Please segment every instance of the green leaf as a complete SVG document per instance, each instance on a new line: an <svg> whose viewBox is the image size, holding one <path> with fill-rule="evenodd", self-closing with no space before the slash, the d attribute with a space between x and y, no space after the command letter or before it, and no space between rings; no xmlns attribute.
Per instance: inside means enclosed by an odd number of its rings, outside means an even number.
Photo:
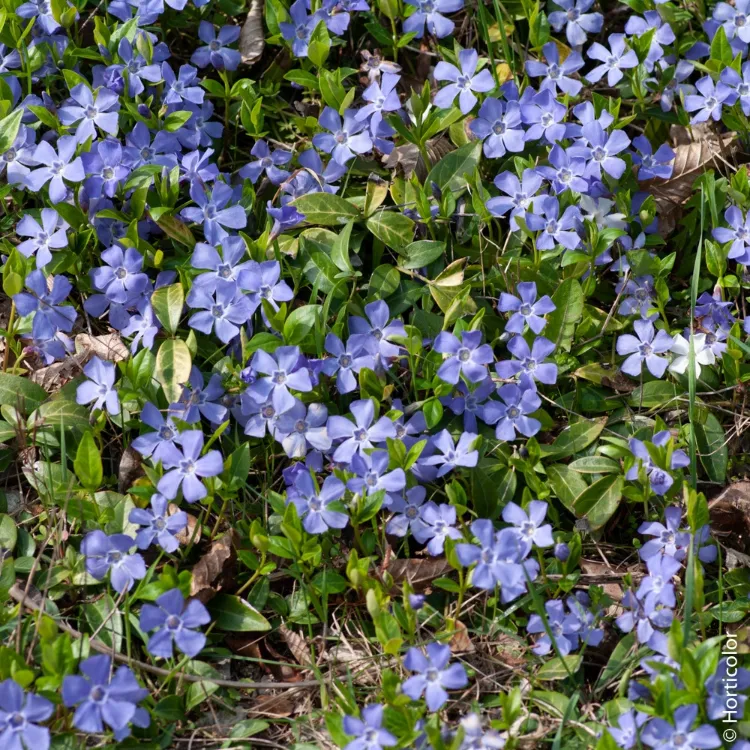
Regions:
<svg viewBox="0 0 750 750"><path fill-rule="evenodd" d="M84 433L78 447L74 463L74 471L80 482L84 487L90 491L94 491L99 488L102 482L103 474L102 463L99 450L91 431L88 431Z"/></svg>
<svg viewBox="0 0 750 750"><path fill-rule="evenodd" d="M175 217L168 214L163 214L156 221L157 224L170 238L192 250L196 243L195 237L185 223Z"/></svg>
<svg viewBox="0 0 750 750"><path fill-rule="evenodd" d="M304 215L307 223L328 226L344 225L360 218L360 213L356 206L337 195L325 193L312 193L302 196L293 202L293 206Z"/></svg>
<svg viewBox="0 0 750 750"><path fill-rule="evenodd" d="M574 500L574 512L580 517L584 517L588 520L591 531L601 530L617 509L621 500L624 484L624 480L622 476L606 476L591 485Z"/></svg>
<svg viewBox="0 0 750 750"><path fill-rule="evenodd" d="M598 474L619 473L621 468L619 463L613 459L602 456L586 456L569 463L569 468L581 473L592 474Z"/></svg>
<svg viewBox="0 0 750 750"><path fill-rule="evenodd" d="M285 79L316 92L320 91L322 78L319 82L319 78L307 71L299 70L294 70L287 72L284 76Z"/></svg>
<svg viewBox="0 0 750 750"><path fill-rule="evenodd" d="M573 455L579 452L595 441L601 433L607 421L606 416L595 420L582 420L571 425L561 433L551 445L541 445L542 456L558 459Z"/></svg>
<svg viewBox="0 0 750 750"><path fill-rule="evenodd" d="M728 464L728 448L723 427L715 415L709 411L705 424L694 424L695 432L701 462L709 478L714 482L723 483L726 479Z"/></svg>
<svg viewBox="0 0 750 750"><path fill-rule="evenodd" d="M545 337L552 341L558 350L570 351L575 326L582 318L584 307L584 296L580 283L575 279L565 279L552 296L556 309L548 315L548 324L545 331Z"/></svg>
<svg viewBox="0 0 750 750"><path fill-rule="evenodd" d="M381 298L385 298L395 293L399 287L401 276L398 270L392 266L387 264L379 265L371 274L368 290L370 294L374 294Z"/></svg>
<svg viewBox="0 0 750 750"><path fill-rule="evenodd" d="M0 515L0 549L10 552L14 551L17 541L17 527L15 522L11 516L4 514Z"/></svg>
<svg viewBox="0 0 750 750"><path fill-rule="evenodd" d="M732 48L727 38L725 30L723 26L719 26L712 41L710 51L710 59L727 65L731 65L734 56Z"/></svg>
<svg viewBox="0 0 750 750"><path fill-rule="evenodd" d="M420 240L409 244L403 251L406 260L401 264L403 268L411 270L421 268L442 257L445 251L445 243L431 240Z"/></svg>
<svg viewBox="0 0 750 750"><path fill-rule="evenodd" d="M84 605L84 614L92 632L98 632L97 637L117 652L121 651L124 632L124 623L122 615L111 595L106 594L101 598Z"/></svg>
<svg viewBox="0 0 750 750"><path fill-rule="evenodd" d="M586 482L578 473L568 466L563 464L553 464L547 467L547 473L549 482L555 494L565 507L571 510L577 497L586 490L588 486Z"/></svg>
<svg viewBox="0 0 750 750"><path fill-rule="evenodd" d="M184 292L181 282L167 286L161 287L154 291L151 297L151 303L157 317L164 327L166 331L173 335L176 333L183 310L185 298Z"/></svg>
<svg viewBox="0 0 750 750"><path fill-rule="evenodd" d="M157 353L154 377L161 386L168 401L173 402L177 401L182 391L182 385L187 382L190 374L192 359L186 343L179 339L168 339L162 343Z"/></svg>
<svg viewBox="0 0 750 750"><path fill-rule="evenodd" d="M322 311L321 305L306 305L294 309L287 318L284 324L283 334L286 345L293 346L300 345L307 337L311 335L318 320Z"/></svg>
<svg viewBox="0 0 750 750"><path fill-rule="evenodd" d="M317 68L322 68L326 61L331 47L331 41L326 28L325 22L321 20L314 29L310 37L307 56Z"/></svg>
<svg viewBox="0 0 750 750"><path fill-rule="evenodd" d="M44 425L85 430L89 428L90 411L86 406L80 405L69 398L65 398L62 393L58 393L55 397L51 398L34 411L29 418L29 424L38 427Z"/></svg>
<svg viewBox="0 0 750 750"><path fill-rule="evenodd" d="M21 121L23 114L23 108L17 108L12 112L0 121L0 153L4 153L11 147L17 136L20 128Z"/></svg>
<svg viewBox="0 0 750 750"><path fill-rule="evenodd" d="M25 413L30 412L39 407L42 402L46 400L47 394L43 388L27 379L22 377L5 373L0 373L0 405L10 405Z"/></svg>
<svg viewBox="0 0 750 750"><path fill-rule="evenodd" d="M442 192L456 193L462 191L467 185L466 174L472 174L477 167L481 158L482 142L477 140L469 143L444 156L432 169L428 175L424 185L429 186L435 182Z"/></svg>
<svg viewBox="0 0 750 750"><path fill-rule="evenodd" d="M266 631L271 629L270 623L253 607L246 601L237 596L220 593L209 602L208 606L217 628L231 632L253 632Z"/></svg>
<svg viewBox="0 0 750 750"><path fill-rule="evenodd" d="M582 663L583 658L583 654L571 654L561 658L558 657L551 659L543 665L536 675L539 680L546 680L550 681L566 679L571 674L575 674L579 669Z"/></svg>
<svg viewBox="0 0 750 750"><path fill-rule="evenodd" d="M175 111L167 116L164 122L164 130L171 133L177 131L189 120L193 113L189 111Z"/></svg>
<svg viewBox="0 0 750 750"><path fill-rule="evenodd" d="M628 405L638 408L650 408L660 406L666 408L678 397L684 395L684 390L673 383L661 381L651 381L636 389L628 396Z"/></svg>
<svg viewBox="0 0 750 750"><path fill-rule="evenodd" d="M334 243L331 252L331 259L340 271L353 275L354 269L351 263L349 255L349 248L351 240L351 234L353 226L353 222L349 222L339 234Z"/></svg>
<svg viewBox="0 0 750 750"><path fill-rule="evenodd" d="M388 247L398 250L406 247L413 239L415 223L403 214L390 211L380 211L367 220L366 225L369 230Z"/></svg>

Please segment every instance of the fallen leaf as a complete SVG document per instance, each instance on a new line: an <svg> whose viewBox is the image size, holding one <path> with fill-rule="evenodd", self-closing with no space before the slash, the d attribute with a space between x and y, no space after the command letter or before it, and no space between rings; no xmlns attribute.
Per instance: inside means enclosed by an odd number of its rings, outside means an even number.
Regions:
<svg viewBox="0 0 750 750"><path fill-rule="evenodd" d="M593 577L589 580L590 585L600 585L603 591L613 599L616 603L622 599L623 591L621 584L615 580L611 582L605 582L618 575L619 571L611 569L603 563L585 560L581 560L580 565L582 571L585 575ZM624 576L627 571L623 571L622 574ZM601 583L594 582L601 579Z"/></svg>
<svg viewBox="0 0 750 750"><path fill-rule="evenodd" d="M248 717L259 717L280 718L292 716L296 712L297 706L296 696L291 695L288 691L286 693L278 694L259 695L252 700L248 709Z"/></svg>
<svg viewBox="0 0 750 750"><path fill-rule="evenodd" d="M142 464L141 458L141 454L129 446L124 452L121 457L118 469L118 492L123 494L130 488L131 488L137 479L145 474Z"/></svg>
<svg viewBox="0 0 750 750"><path fill-rule="evenodd" d="M723 134L720 140L712 131L704 130L697 133L695 140L686 142L681 131L673 131L673 138L679 143L674 150L675 154L672 176L666 180L653 180L643 183L648 190L653 195L659 210L659 232L664 238L674 230L682 210L682 205L691 195L694 181L712 164L720 169L738 150L739 142L735 133Z"/></svg>
<svg viewBox="0 0 750 750"><path fill-rule="evenodd" d="M174 535L181 545L186 545L190 543L197 544L201 538L201 527L197 525L197 532L196 530L197 518L190 513L186 513L187 517L187 524L186 528ZM177 512L183 510L177 505L171 502L168 506L168 512L170 516Z"/></svg>
<svg viewBox="0 0 750 750"><path fill-rule="evenodd" d="M244 64L251 65L258 61L263 53L265 46L265 41L263 21L265 0L252 0L249 12L243 25L239 41L238 48Z"/></svg>
<svg viewBox="0 0 750 750"><path fill-rule="evenodd" d="M394 149L385 160L385 166L389 169L395 169L408 179L415 171L420 181L424 181L429 171L422 158L416 145L412 144L405 144ZM446 137L427 141L426 150L432 165L436 164L441 158L455 149Z"/></svg>
<svg viewBox="0 0 750 750"><path fill-rule="evenodd" d="M227 577L228 569L232 567L236 559L235 547L239 537L235 531L231 531L212 543L206 552L198 561L192 569L192 575L190 595L197 598L204 604L212 598L222 589L223 579Z"/></svg>
<svg viewBox="0 0 750 750"><path fill-rule="evenodd" d="M292 630L282 623L279 626L278 630L298 664L308 667L312 665L310 649L305 638Z"/></svg>
<svg viewBox="0 0 750 750"><path fill-rule="evenodd" d="M730 485L709 503L709 509L710 523L713 534L727 547L737 552L746 554L750 553L750 481L741 481Z"/></svg>
<svg viewBox="0 0 750 750"><path fill-rule="evenodd" d="M465 624L459 621L454 623L455 631L449 643L450 647L452 653L463 653L472 652L476 650L474 645L469 635Z"/></svg>
<svg viewBox="0 0 750 750"><path fill-rule="evenodd" d="M407 580L415 591L424 590L437 578L452 570L450 564L443 558L435 558L425 559L412 558L392 560L387 569L388 573L392 576L395 586Z"/></svg>
<svg viewBox="0 0 750 750"><path fill-rule="evenodd" d="M129 349L122 341L118 333L114 333L98 336L92 336L86 333L80 333L75 338L75 347L77 355L84 354L87 361L93 356L97 356L101 359L113 362L118 362L127 359L130 355Z"/></svg>

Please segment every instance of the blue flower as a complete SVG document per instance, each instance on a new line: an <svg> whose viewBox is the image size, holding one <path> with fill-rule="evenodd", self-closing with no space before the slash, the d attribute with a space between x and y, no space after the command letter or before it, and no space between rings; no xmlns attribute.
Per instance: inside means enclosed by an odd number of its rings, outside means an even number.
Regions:
<svg viewBox="0 0 750 750"><path fill-rule="evenodd" d="M187 303L191 308L201 310L192 315L188 321L190 327L205 334L210 334L214 332L216 336L222 343L227 344L239 334L241 326L249 320L253 313L253 309L247 296L235 288L228 285L224 285L217 288L213 295L199 286L193 286L187 298Z"/></svg>
<svg viewBox="0 0 750 750"><path fill-rule="evenodd" d="M95 355L83 369L87 379L77 387L76 400L77 404L89 404L93 402L91 407L92 411L105 408L110 415L120 414L120 404L118 395L115 389L114 384L116 374L114 364L102 360Z"/></svg>
<svg viewBox="0 0 750 750"><path fill-rule="evenodd" d="M367 132L362 132L367 126L366 121L356 118L357 110L347 109L344 113L343 122L337 111L330 107L326 107L320 116L318 123L330 133L318 133L313 136L313 145L326 153L331 153L334 161L343 166L357 155L365 153L372 149L372 141Z"/></svg>
<svg viewBox="0 0 750 750"><path fill-rule="evenodd" d="M560 57L558 48L555 42L547 42L542 49L547 64L532 60L526 61L525 65L526 73L531 77L545 77L540 86L540 90L551 90L554 94L557 89L571 96L577 96L582 87L582 83L569 76L583 67L584 61L579 52L573 51L567 56L564 62L560 63Z"/></svg>
<svg viewBox="0 0 750 750"><path fill-rule="evenodd" d="M548 153L548 160L551 166L541 166L536 168L537 172L550 182L556 193L561 193L568 189L574 190L580 193L587 193L589 188L588 184L584 177L586 166L585 158L573 148L565 150L556 143ZM544 197L535 202L534 211L544 202Z"/></svg>
<svg viewBox="0 0 750 750"><path fill-rule="evenodd" d="M467 330L462 332L461 339L449 332L443 330L436 338L433 345L435 351L449 355L443 362L438 371L438 377L449 383L456 384L462 374L471 383L478 383L484 380L488 375L487 365L494 361L494 355L490 344L481 344L482 336L481 330Z"/></svg>
<svg viewBox="0 0 750 750"><path fill-rule="evenodd" d="M223 26L217 35L213 24L208 21L201 21L198 28L198 37L206 45L196 49L191 58L191 62L199 68L206 68L210 63L215 69L233 71L237 69L241 60L241 54L236 50L227 49L227 45L234 43L239 38L241 30L240 26Z"/></svg>
<svg viewBox="0 0 750 750"><path fill-rule="evenodd" d="M211 618L205 606L198 599L192 599L186 603L180 589L171 589L157 598L154 605L144 603L140 616L140 628L145 632L156 630L149 638L147 649L152 656L164 658L172 658L175 645L179 651L192 658L196 657L205 646L206 636L197 630L200 626L208 624Z"/></svg>
<svg viewBox="0 0 750 750"><path fill-rule="evenodd" d="M555 4L564 10L550 13L548 20L553 29L558 33L565 26L567 40L572 47L581 47L587 40L587 33L596 34L601 31L604 19L601 13L586 13L593 6L594 0L555 0Z"/></svg>
<svg viewBox="0 0 750 750"><path fill-rule="evenodd" d="M116 136L119 128L118 117L120 105L118 95L107 89L100 89L95 96L86 84L80 83L70 90L71 101L59 109L58 114L61 123L70 126L78 123L75 134L76 142L81 144L90 138L96 140L98 136L97 128L109 135Z"/></svg>
<svg viewBox="0 0 750 750"><path fill-rule="evenodd" d="M644 136L638 136L632 140L637 151L632 154L634 164L639 167L638 180L663 179L668 179L672 176L673 170L671 163L675 158L675 152L666 144L662 144L655 153L648 139Z"/></svg>
<svg viewBox="0 0 750 750"><path fill-rule="evenodd" d="M292 42L292 51L295 57L306 57L308 53L308 47L311 35L319 20L313 16L309 16L307 12L307 5L306 0L296 0L289 9L289 13L291 17L291 22L283 22L279 24L282 35L285 40Z"/></svg>
<svg viewBox="0 0 750 750"><path fill-rule="evenodd" d="M213 424L219 424L225 420L227 412L226 407L218 402L224 393L221 375L217 373L211 375L208 384L204 386L204 378L198 368L193 366L188 381L190 388L184 386L178 401L169 405L169 415L191 424L199 422L201 414Z"/></svg>
<svg viewBox="0 0 750 750"><path fill-rule="evenodd" d="M468 686L468 679L464 667L459 663L450 664L451 650L449 645L433 642L427 645L425 654L421 649L414 647L409 650L403 660L404 667L408 670L417 673L403 682L401 687L402 692L414 700L418 700L423 694L429 711L437 711L450 699L447 690L455 690Z"/></svg>
<svg viewBox="0 0 750 750"><path fill-rule="evenodd" d="M475 136L483 141L483 153L489 158L500 158L508 151L517 153L523 151L525 147L525 135L521 123L521 108L517 102L504 103L496 98L488 97L480 107L478 115L470 124L470 130Z"/></svg>
<svg viewBox="0 0 750 750"><path fill-rule="evenodd" d="M322 404L314 403L307 406L298 400L293 407L278 416L273 433L280 440L287 455L291 458L304 458L307 454L308 446L318 451L328 451L333 443L327 431L328 409Z"/></svg>
<svg viewBox="0 0 750 750"><path fill-rule="evenodd" d="M490 71L486 68L476 73L479 60L478 53L472 49L463 49L458 54L460 69L453 65L444 61L439 61L435 68L434 75L436 81L448 81L449 85L441 89L436 95L434 101L436 107L447 108L452 105L457 96L462 114L467 114L472 111L477 102L477 98L473 92L484 93L488 92L495 88L495 81ZM513 146L518 145L512 137L509 141Z"/></svg>
<svg viewBox="0 0 750 750"><path fill-rule="evenodd" d="M258 139L251 150L251 155L255 156L256 160L249 163L239 170L240 176L244 179L250 179L254 184L264 172L272 184L278 185L291 175L288 171L280 169L280 165L286 164L292 159L292 153L285 149L270 150L265 140Z"/></svg>
<svg viewBox="0 0 750 750"><path fill-rule="evenodd" d="M698 705L690 704L675 708L673 716L673 724L662 718L653 717L643 728L641 734L641 741L647 746L657 748L678 747L705 750L722 747L722 741L714 727L708 724L703 724L693 728L698 715Z"/></svg>
<svg viewBox="0 0 750 750"><path fill-rule="evenodd" d="M585 77L591 83L598 83L606 73L608 86L613 87L623 78L623 70L637 67L638 61L636 53L631 49L626 49L626 38L624 34L611 34L608 38L610 49L595 41L587 50L587 56L602 63L587 73Z"/></svg>
<svg viewBox="0 0 750 750"><path fill-rule="evenodd" d="M555 350L555 344L544 337L539 336L533 341L531 349L523 336L514 336L507 345L508 350L514 355L515 359L498 362L494 368L501 379L510 379L518 376L529 381L535 380L548 385L555 384L557 377L557 366L553 363L545 363L544 361Z"/></svg>
<svg viewBox="0 0 750 750"><path fill-rule="evenodd" d="M54 705L46 699L32 693L27 693L12 679L6 679L0 685L0 741L7 750L31 749L36 750L48 750L50 743L50 733L48 728L39 726L40 722L47 720L54 713Z"/></svg>
<svg viewBox="0 0 750 750"><path fill-rule="evenodd" d="M202 104L204 97L204 89L198 86L197 69L189 65L181 65L177 77L168 63L164 62L161 69L162 77L164 82L163 101L167 105L179 104L183 102L190 102L197 105Z"/></svg>
<svg viewBox="0 0 750 750"><path fill-rule="evenodd" d="M537 141L544 138L546 142L552 144L565 138L568 128L562 121L565 117L567 112L566 107L556 100L552 91L547 89L541 91L525 103L521 104L521 112L523 123L530 126L526 132L525 137L526 141Z"/></svg>
<svg viewBox="0 0 750 750"><path fill-rule="evenodd" d="M156 492L151 498L151 509L132 508L128 518L129 522L143 527L137 532L135 541L139 549L144 550L149 548L154 541L166 552L173 553L179 548L178 534L186 529L188 521L187 515L184 511L176 510L172 513L168 513L168 500Z"/></svg>
<svg viewBox="0 0 750 750"><path fill-rule="evenodd" d="M355 454L352 458L349 468L356 476L347 482L347 487L351 492L365 496L381 491L389 493L399 492L406 487L406 476L402 468L398 468L388 472L389 458L388 452L384 450L377 450L369 454ZM383 505L389 505L385 501Z"/></svg>
<svg viewBox="0 0 750 750"><path fill-rule="evenodd" d="M724 218L731 228L721 227L712 228L712 236L721 244L732 243L727 256L742 265L750 265L750 216L746 217L738 207L731 206L725 211Z"/></svg>
<svg viewBox="0 0 750 750"><path fill-rule="evenodd" d="M221 256L216 248L205 243L196 243L190 263L193 268L206 271L193 280L193 287L197 286L211 294L219 287L233 287L238 283L242 270L254 268L256 264L249 260L241 262L246 257L247 249L245 242L241 237L230 236L225 238L221 245ZM241 288L248 289L243 284Z"/></svg>
<svg viewBox="0 0 750 750"><path fill-rule="evenodd" d="M343 394L352 392L358 388L358 382L355 376L363 368L374 370L376 365L375 357L378 352L378 343L373 337L365 335L352 335L345 345L334 333L328 333L325 340L325 349L332 357L324 359L320 371L331 377L336 374L336 383L338 391Z"/></svg>
<svg viewBox="0 0 750 750"><path fill-rule="evenodd" d="M398 744L398 740L389 732L382 728L383 706L378 704L373 704L361 709L361 719L348 715L343 718L343 729L346 734L356 738L348 743L343 750L381 750L385 747L393 747Z"/></svg>
<svg viewBox="0 0 750 750"><path fill-rule="evenodd" d="M103 580L109 571L111 586L119 593L130 590L136 580L142 580L146 574L146 564L139 553L130 554L130 550L137 544L133 538L124 534L115 534L108 536L100 530L95 530L87 534L81 543L80 551L85 557L85 563L86 571L97 580Z"/></svg>
<svg viewBox="0 0 750 750"><path fill-rule="evenodd" d="M135 248L128 246L125 250L121 245L117 244L101 253L101 258L107 265L90 270L90 274L93 287L104 294L110 302L123 303L144 292L149 284L148 275L142 272L143 258Z"/></svg>
<svg viewBox="0 0 750 750"><path fill-rule="evenodd" d="M40 270L34 270L26 278L26 287L29 291L14 295L13 300L20 316L25 316L34 313L32 332L34 338L42 340L53 338L59 331L70 332L76 319L77 315L73 307L60 305L70 293L72 286L65 276L54 276L51 292L47 290L47 281Z"/></svg>
<svg viewBox="0 0 750 750"><path fill-rule="evenodd" d="M274 221L269 239L272 240L286 231L295 227L305 220L305 215L301 213L293 206L289 205L285 205L280 208L274 208L269 200L266 209L267 213Z"/></svg>
<svg viewBox="0 0 750 750"><path fill-rule="evenodd" d="M146 60L142 55L135 51L132 44L127 38L122 38L118 46L118 54L127 72L128 86L128 95L134 98L145 90L143 79L150 83L155 83L161 80L161 71L158 64L148 64Z"/></svg>
<svg viewBox="0 0 750 750"><path fill-rule="evenodd" d="M339 416L330 416L328 423L328 433L334 441L342 440L335 451L332 459L337 462L350 462L355 452L362 453L368 449L375 447L375 443L384 443L386 439L395 437L395 428L392 421L388 417L382 416L373 424L375 414L373 401L369 398L351 402L349 409L356 422L345 417Z"/></svg>
<svg viewBox="0 0 750 750"><path fill-rule="evenodd" d="M566 656L578 647L578 636L581 626L581 621L575 612L566 614L563 601L558 600L550 600L545 603L546 617L552 637L547 633L542 618L537 614L531 614L527 627L527 631L532 634L538 634L543 633L532 650L536 655L545 655L553 651L553 640L557 650L562 656Z"/></svg>
<svg viewBox="0 0 750 750"><path fill-rule="evenodd" d="M453 396L441 397L440 401L450 409L456 415L464 415L464 429L470 432L477 432L477 419L485 421L485 410L489 402L488 398L495 390L495 385L489 376L477 386L472 392L465 383L459 382L457 388L459 395Z"/></svg>
<svg viewBox="0 0 750 750"><path fill-rule="evenodd" d="M309 472L302 472L296 479L293 486L288 493L288 501L294 504L302 521L303 527L310 534L322 534L330 528L343 529L349 521L347 514L342 512L345 506L339 502L346 490L344 483L335 476L327 476L318 492ZM333 508L329 507L334 504Z"/></svg>
<svg viewBox="0 0 750 750"><path fill-rule="evenodd" d="M411 528L413 534L417 529L424 530L425 525L421 518L421 510L426 498L426 489L418 485L407 490L402 494L389 497L388 509L394 514L388 522L386 528L386 533L401 537L405 536Z"/></svg>
<svg viewBox="0 0 750 750"><path fill-rule="evenodd" d="M537 195L543 181L543 177L538 171L530 169L524 169L521 182L515 174L507 171L495 176L494 185L506 195L490 198L486 203L487 210L494 216L504 216L510 209L510 228L512 232L518 230L517 217L525 217L528 209L537 205L542 196Z"/></svg>
<svg viewBox="0 0 750 750"><path fill-rule="evenodd" d="M517 287L518 297L502 291L499 299L498 310L502 312L513 312L505 328L507 332L522 334L526 324L537 335L546 327L547 321L542 316L554 311L556 307L549 296L545 295L537 300L537 287L535 282L518 282Z"/></svg>
<svg viewBox="0 0 750 750"><path fill-rule="evenodd" d="M668 470L662 468L654 463L651 454L643 441L631 438L629 442L630 450L637 459L635 463L626 474L626 480L637 481L641 466L644 468L649 479L652 491L659 495L665 494L672 485L674 481ZM684 450L676 449L671 452L669 470L674 471L689 466L689 460ZM651 443L659 448L666 448L671 438L671 434L667 429L654 434Z"/></svg>
<svg viewBox="0 0 750 750"><path fill-rule="evenodd" d="M179 433L170 416L165 419L157 407L148 401L141 410L140 421L156 431L144 434L132 441L131 447L145 457L152 457L153 461L164 463L169 460L174 460L175 452L175 445L179 443Z"/></svg>
<svg viewBox="0 0 750 750"><path fill-rule="evenodd" d="M687 95L685 99L685 109L689 112L695 112L690 122L694 124L705 122L710 118L717 122L721 119L722 109L725 104L729 106L733 104L738 94L723 82L714 83L710 76L705 76L696 82L695 86L699 93Z"/></svg>
<svg viewBox="0 0 750 750"><path fill-rule="evenodd" d="M521 388L512 382L498 387L498 394L504 403L492 400L485 405L483 416L484 420L487 424L496 424L496 438L501 441L512 441L516 439L518 433L527 437L531 437L539 432L541 425L540 421L528 415L538 410L541 405L541 400L535 388L531 387Z"/></svg>
<svg viewBox="0 0 750 750"><path fill-rule="evenodd" d="M57 151L48 141L41 141L34 151L33 161L39 167L30 172L25 176L24 181L27 187L34 192L38 192L48 183L48 193L50 201L54 204L60 203L67 198L68 190L64 180L76 183L82 182L86 176L81 158L75 156L77 141L73 136L62 136L57 141ZM8 181L13 182L11 172L9 166L8 175Z"/></svg>
<svg viewBox="0 0 750 750"><path fill-rule="evenodd" d="M301 364L304 360L298 347L288 346L279 347L271 354L259 349L252 358L252 368L258 373L266 376L259 379L249 387L261 400L271 396L275 408L278 413L282 413L294 406L295 400L289 389L301 392L308 392L312 390L313 386L308 368Z"/></svg>
<svg viewBox="0 0 750 750"><path fill-rule="evenodd" d="M455 24L441 14L457 12L464 7L464 0L406 0L407 4L417 8L403 23L403 34L414 33L417 40L422 38L426 27L428 33L438 38L446 37L453 32Z"/></svg>
<svg viewBox="0 0 750 750"><path fill-rule="evenodd" d="M226 228L235 229L243 229L247 223L247 217L244 208L240 205L228 205L233 198L233 189L227 185L216 182L209 196L201 183L195 182L190 186L190 196L198 207L189 207L182 210L181 214L186 220L203 226L203 232L208 243L215 245L220 245L228 235Z"/></svg>
<svg viewBox="0 0 750 750"><path fill-rule="evenodd" d="M623 334L617 338L616 349L619 355L629 355L621 366L621 371L634 377L639 377L644 363L651 374L657 378L661 378L664 374L669 363L667 358L660 356L670 351L673 343L672 337L665 331L661 329L656 333L653 325L650 321L641 319L634 322L635 331L638 338L629 334Z"/></svg>
<svg viewBox="0 0 750 750"><path fill-rule="evenodd" d="M429 501L420 508L419 523L411 523L411 530L414 537L421 545L427 543L427 550L430 555L437 556L443 553L446 538L457 540L461 538L461 533L455 528L456 520L456 511L455 507L445 504L436 505L433 501Z"/></svg>
<svg viewBox="0 0 750 750"><path fill-rule="evenodd" d="M148 690L140 687L132 671L126 666L121 666L111 676L111 658L106 655L96 655L80 663L80 669L83 675L65 675L62 687L62 698L66 707L77 706L73 719L73 725L81 731L91 734L103 734L105 724L113 730L115 739L119 742L130 735L130 722L141 728L149 727L150 717L146 710L136 705L148 696Z"/></svg>
<svg viewBox="0 0 750 750"><path fill-rule="evenodd" d="M168 499L174 499L181 488L183 496L188 503L193 503L207 496L207 490L201 479L219 475L223 470L223 460L218 450L211 450L201 457L204 440L203 433L199 430L189 430L180 433L181 447L179 460L170 460L165 468L170 470L159 480L156 490Z"/></svg>
<svg viewBox="0 0 750 750"><path fill-rule="evenodd" d="M478 437L475 433L463 432L456 445L448 430L443 430L431 439L432 446L442 453L438 455L434 455L419 459L419 462L427 466L439 466L437 476L441 477L458 467L474 468L478 461L478 451L472 447Z"/></svg>
<svg viewBox="0 0 750 750"><path fill-rule="evenodd" d="M41 224L28 214L24 215L16 226L16 235L30 238L23 241L18 245L18 251L26 258L36 255L36 267L40 269L45 267L52 259L52 251L61 249L68 246L67 230L69 226L53 208L44 208L41 212Z"/></svg>

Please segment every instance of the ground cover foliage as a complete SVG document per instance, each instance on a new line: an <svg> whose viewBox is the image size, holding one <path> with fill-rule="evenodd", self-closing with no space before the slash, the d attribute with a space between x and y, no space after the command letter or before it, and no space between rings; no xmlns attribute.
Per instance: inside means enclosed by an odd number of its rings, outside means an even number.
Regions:
<svg viewBox="0 0 750 750"><path fill-rule="evenodd" d="M171 747L477 750L484 748L750 748L746 715L750 518L746 459L750 240L748 4L589 0L294 0L3 0L0 4L0 134L2 295L0 299L0 548L0 741L10 748Z"/></svg>

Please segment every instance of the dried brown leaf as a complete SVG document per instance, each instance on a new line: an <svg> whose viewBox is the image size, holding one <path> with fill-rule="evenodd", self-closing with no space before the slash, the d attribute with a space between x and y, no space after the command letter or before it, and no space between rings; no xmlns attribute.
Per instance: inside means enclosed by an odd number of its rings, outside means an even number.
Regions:
<svg viewBox="0 0 750 750"><path fill-rule="evenodd" d="M241 31L238 47L244 64L251 65L258 61L263 53L265 46L265 41L263 21L265 0L252 0L249 12Z"/></svg>
<svg viewBox="0 0 750 750"><path fill-rule="evenodd" d="M741 481L730 485L709 503L710 524L713 534L726 546L737 552L746 554L750 553L750 481Z"/></svg>
<svg viewBox="0 0 750 750"><path fill-rule="evenodd" d="M465 624L459 621L455 623L455 631L449 643L450 647L452 653L463 653L472 652L476 650L474 645L469 635Z"/></svg>
<svg viewBox="0 0 750 750"><path fill-rule="evenodd" d="M282 623L279 627L279 632L284 640L295 659L300 665L308 667L312 666L311 651L305 638L292 630Z"/></svg>
<svg viewBox="0 0 750 750"><path fill-rule="evenodd" d="M605 582L618 574L618 572L600 562L581 560L580 565L582 571L585 575L595 577L594 580L602 580L601 584L594 585L600 585L605 593L616 602L622 600L623 592L622 586L617 581ZM622 573L623 577L627 571L623 571Z"/></svg>
<svg viewBox="0 0 750 750"><path fill-rule="evenodd" d="M252 700L248 709L248 717L280 718L292 716L293 714L298 713L298 700L299 696L287 692L280 694L276 694L260 695Z"/></svg>
<svg viewBox="0 0 750 750"><path fill-rule="evenodd" d="M683 204L692 194L693 183L710 165L719 168L732 160L740 145L734 133L723 134L720 138L711 131L698 131L696 140L686 141L683 133L673 135L679 143L674 150L675 154L672 176L666 180L652 180L644 184L654 196L659 212L659 231L662 236L667 236L673 231L681 213Z"/></svg>
<svg viewBox="0 0 750 750"><path fill-rule="evenodd" d="M123 494L134 484L137 479L145 474L142 465L141 454L129 446L124 452L121 457L118 469L118 492Z"/></svg>
<svg viewBox="0 0 750 750"><path fill-rule="evenodd" d="M231 531L212 543L206 552L193 567L190 594L205 603L215 596L222 587L223 583L236 559L235 545L239 538L235 531Z"/></svg>
<svg viewBox="0 0 750 750"><path fill-rule="evenodd" d="M187 517L187 524L186 528L174 535L181 545L186 545L190 543L197 544L201 538L201 527L198 525L196 531L197 518L190 513L186 513ZM170 516L183 509L171 502L168 506L168 512Z"/></svg>
<svg viewBox="0 0 750 750"><path fill-rule="evenodd" d="M118 333L114 333L98 336L92 336L86 333L80 333L75 338L75 347L77 355L84 354L87 360L93 356L97 356L101 359L113 362L118 362L127 359L130 355L128 347L123 343Z"/></svg>
<svg viewBox="0 0 750 750"><path fill-rule="evenodd" d="M415 172L420 181L424 181L429 171L424 162L416 145L412 144L405 144L394 149L385 160L385 166L389 169L395 169L407 179ZM444 156L455 148L447 138L438 138L427 142L426 149L432 165L436 163Z"/></svg>
<svg viewBox="0 0 750 750"><path fill-rule="evenodd" d="M392 560L387 569L388 573L393 577L394 584L398 585L407 580L415 591L424 590L437 578L452 570L450 564L443 558L436 558L424 559L412 558L410 559L400 559Z"/></svg>

